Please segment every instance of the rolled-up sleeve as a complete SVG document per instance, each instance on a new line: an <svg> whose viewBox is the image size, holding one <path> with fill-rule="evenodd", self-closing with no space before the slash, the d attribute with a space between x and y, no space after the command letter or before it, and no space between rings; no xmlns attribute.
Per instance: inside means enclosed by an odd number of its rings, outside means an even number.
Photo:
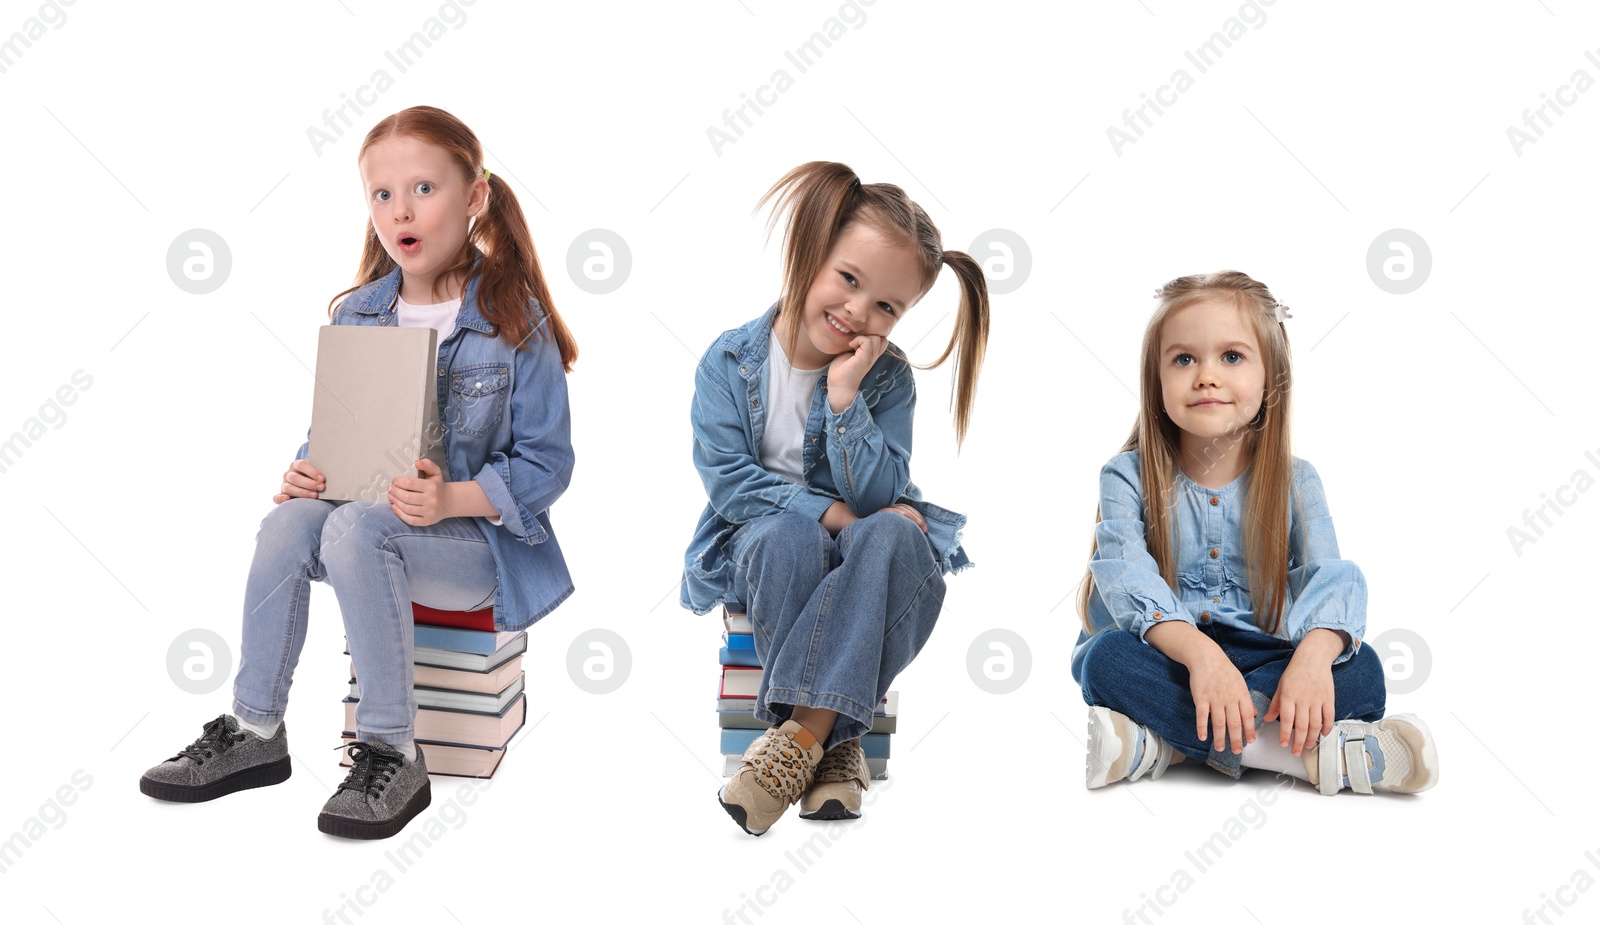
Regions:
<svg viewBox="0 0 1600 925"><path fill-rule="evenodd" d="M1136 463L1125 455L1104 466L1100 475L1100 519L1095 528L1096 552L1089 565L1097 592L1118 628L1134 632L1143 640L1149 629L1158 623L1176 620L1195 625L1196 619L1180 603L1174 591L1161 576L1156 562L1147 548L1143 500Z"/></svg>
<svg viewBox="0 0 1600 925"><path fill-rule="evenodd" d="M1354 562L1341 558L1329 508L1320 478L1309 462L1296 459L1295 481L1297 498L1291 521L1289 586L1293 599L1285 615L1284 624L1289 640L1296 645L1313 629L1322 628L1343 631L1349 635L1349 642L1333 664L1345 662L1358 651L1366 628L1367 587L1363 573Z"/></svg>
<svg viewBox="0 0 1600 925"><path fill-rule="evenodd" d="M509 399L512 444L509 453L494 449L474 478L496 510L502 526L523 543L536 546L548 537L537 516L547 510L568 488L574 464L567 385L558 347L550 337L529 340L529 349L514 352L512 393Z"/></svg>
<svg viewBox="0 0 1600 925"><path fill-rule="evenodd" d="M764 515L792 510L817 521L834 501L831 497L772 473L761 466L745 430L742 408L742 381L731 382L714 368L719 345L714 345L698 364L691 416L693 435L693 461L707 492L709 502L718 515L731 524L742 524Z"/></svg>

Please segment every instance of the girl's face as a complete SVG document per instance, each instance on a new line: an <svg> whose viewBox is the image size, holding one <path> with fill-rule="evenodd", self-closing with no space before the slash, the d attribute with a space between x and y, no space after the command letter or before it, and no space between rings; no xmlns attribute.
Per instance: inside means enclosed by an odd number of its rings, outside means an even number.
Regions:
<svg viewBox="0 0 1600 925"><path fill-rule="evenodd" d="M921 267L913 248L884 234L867 222L854 221L842 231L808 290L802 311L801 332L796 349L798 356L788 358L796 368L814 369L823 367L839 354L852 352L851 339L863 335L887 337L904 313L921 297Z"/></svg>
<svg viewBox="0 0 1600 925"><path fill-rule="evenodd" d="M1265 368L1254 330L1232 302L1202 301L1184 307L1171 314L1162 324L1158 359L1163 405L1167 414L1187 438L1233 438L1252 421L1264 402Z"/></svg>
<svg viewBox="0 0 1600 925"><path fill-rule="evenodd" d="M390 136L369 146L358 161L373 227L387 254L401 267L403 275L402 296L418 304L433 302L432 288L439 274L458 260L467 237L469 219L481 211L487 196L487 182L480 177L470 182L463 177L459 167L444 149L411 136ZM459 284L453 280L442 285L444 301L460 296L460 291L450 291Z"/></svg>

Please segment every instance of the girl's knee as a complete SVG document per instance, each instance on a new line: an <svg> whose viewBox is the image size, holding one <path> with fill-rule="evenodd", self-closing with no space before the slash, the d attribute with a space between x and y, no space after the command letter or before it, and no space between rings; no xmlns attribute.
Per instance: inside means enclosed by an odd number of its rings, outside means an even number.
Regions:
<svg viewBox="0 0 1600 925"><path fill-rule="evenodd" d="M400 521L387 502L371 501L353 501L341 505L328 515L322 529L320 553L325 563L343 554L373 548L387 541L390 526Z"/></svg>
<svg viewBox="0 0 1600 925"><path fill-rule="evenodd" d="M1101 686L1106 679L1124 678L1128 671L1129 663L1140 660L1147 653L1140 651L1149 648L1135 633L1115 628L1101 631L1094 636L1085 650L1081 660L1079 681L1086 694L1091 690Z"/></svg>
<svg viewBox="0 0 1600 925"><path fill-rule="evenodd" d="M845 529L850 531L853 540L859 542L870 539L884 540L898 546L914 547L919 544L925 547L927 543L925 534L917 524L905 515L892 511L877 511L848 525Z"/></svg>
<svg viewBox="0 0 1600 925"><path fill-rule="evenodd" d="M825 545L831 542L831 537L820 522L802 514L791 512L783 512L762 517L743 525L739 531L750 531L742 539L749 550L748 559L764 556L791 557L799 551Z"/></svg>

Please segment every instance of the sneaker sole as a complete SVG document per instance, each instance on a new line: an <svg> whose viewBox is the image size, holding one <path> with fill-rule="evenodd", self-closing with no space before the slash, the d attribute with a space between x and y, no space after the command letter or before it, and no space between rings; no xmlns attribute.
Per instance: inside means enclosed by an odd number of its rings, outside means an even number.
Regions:
<svg viewBox="0 0 1600 925"><path fill-rule="evenodd" d="M395 817L382 822L366 822L320 812L317 822L319 831L337 837L366 840L384 839L397 834L417 815L431 804L431 782L425 782Z"/></svg>
<svg viewBox="0 0 1600 925"><path fill-rule="evenodd" d="M155 780L145 776L140 778L140 791L146 795L163 801L189 803L205 802L239 791L278 784L287 780L291 775L290 757L286 756L278 761L269 764L250 767L208 784L202 785L182 785Z"/></svg>
<svg viewBox="0 0 1600 925"><path fill-rule="evenodd" d="M1398 714L1379 721L1380 726L1391 723L1397 726L1410 726L1420 737L1420 748L1416 748L1411 736L1397 729L1395 733L1410 746L1424 776L1421 781L1390 788L1374 788L1403 793L1415 793L1428 790L1438 782L1438 760L1433 738L1427 725L1414 714ZM1412 776L1416 777L1418 768L1414 767Z"/></svg>
<svg viewBox="0 0 1600 925"><path fill-rule="evenodd" d="M825 821L856 819L860 818L861 814L850 810L840 801L835 799L828 799L819 808L812 812L801 811L799 815L802 819Z"/></svg>
<svg viewBox="0 0 1600 925"><path fill-rule="evenodd" d="M1114 780L1120 780L1127 775L1125 767L1117 776L1112 776L1113 767L1121 758L1124 747L1109 708L1097 706L1089 709L1089 737L1086 760L1086 789L1098 789L1106 786Z"/></svg>
<svg viewBox="0 0 1600 925"><path fill-rule="evenodd" d="M739 804L726 802L723 798L726 787L724 784L717 793L718 802L745 833L758 837L766 832L766 828L759 831L751 830L747 825L748 814L745 808Z"/></svg>

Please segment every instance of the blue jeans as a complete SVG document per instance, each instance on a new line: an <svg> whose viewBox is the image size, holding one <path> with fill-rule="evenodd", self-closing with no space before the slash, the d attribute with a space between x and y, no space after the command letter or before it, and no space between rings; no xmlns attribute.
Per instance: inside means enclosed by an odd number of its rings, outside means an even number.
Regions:
<svg viewBox="0 0 1600 925"><path fill-rule="evenodd" d="M498 583L495 562L486 540L470 518L449 518L422 528L400 521L386 501L335 502L295 497L275 506L262 522L246 586L240 665L234 688L234 712L247 721L267 725L282 721L293 673L306 637L311 581L327 581L335 590L361 692L355 732L359 740L398 743L412 739L416 704L412 688L414 644L411 601L444 610L474 610L491 604Z"/></svg>
<svg viewBox="0 0 1600 925"><path fill-rule="evenodd" d="M1188 670L1129 631L1112 628L1096 633L1084 654L1078 678L1086 704L1108 707L1154 730L1176 750L1237 779L1241 774L1240 756L1231 752L1231 743L1219 753L1214 742L1201 741L1196 735L1194 702L1190 691ZM1218 644L1243 677L1257 710L1258 725L1295 650L1290 641L1263 632L1203 624L1197 628ZM1381 660L1370 647L1363 646L1348 660L1332 667L1336 720L1354 719L1370 722L1383 718L1386 704L1385 678Z"/></svg>
<svg viewBox="0 0 1600 925"><path fill-rule="evenodd" d="M824 747L860 737L870 729L874 712L896 675L914 659L932 632L945 596L944 578L925 534L910 519L894 512L878 512L849 525L833 538L818 521L794 512L763 516L739 526L728 545L751 620L756 651L764 669L753 715L769 724L787 720L796 705L835 711L840 715Z"/></svg>

